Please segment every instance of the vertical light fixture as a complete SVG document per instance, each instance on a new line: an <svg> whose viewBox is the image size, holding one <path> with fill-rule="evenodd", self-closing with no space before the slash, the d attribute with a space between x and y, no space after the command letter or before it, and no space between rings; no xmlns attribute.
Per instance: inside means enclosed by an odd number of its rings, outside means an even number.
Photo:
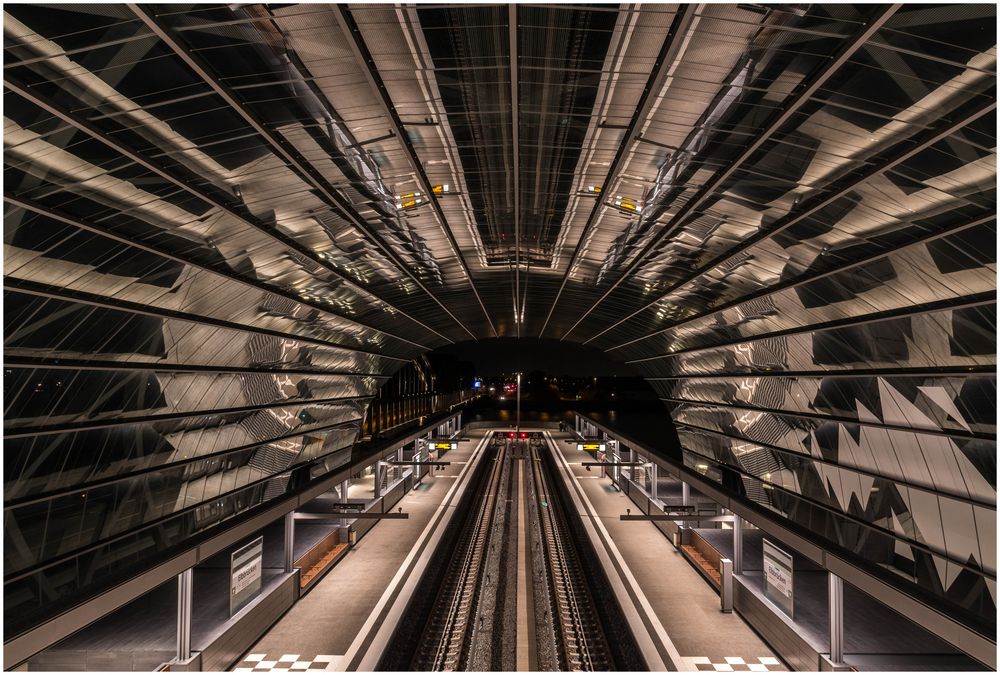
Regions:
<svg viewBox="0 0 1000 675"><path fill-rule="evenodd" d="M520 425L521 413L520 409L521 393L521 373L518 371L516 378L517 401L516 408L516 432L519 436L520 430Z"/></svg>

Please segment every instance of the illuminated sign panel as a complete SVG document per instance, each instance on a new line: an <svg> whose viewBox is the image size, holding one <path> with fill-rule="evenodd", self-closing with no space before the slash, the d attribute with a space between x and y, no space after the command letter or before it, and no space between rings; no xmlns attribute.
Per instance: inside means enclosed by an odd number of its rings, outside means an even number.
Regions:
<svg viewBox="0 0 1000 675"><path fill-rule="evenodd" d="M248 544L231 553L230 568L230 616L234 615L253 600L260 594L262 586L262 568L263 538L259 537Z"/></svg>
<svg viewBox="0 0 1000 675"><path fill-rule="evenodd" d="M793 617L794 600L793 591L793 581L794 577L792 556L775 546L765 538L763 542L763 555L764 581L763 585L764 595L774 603L790 617Z"/></svg>

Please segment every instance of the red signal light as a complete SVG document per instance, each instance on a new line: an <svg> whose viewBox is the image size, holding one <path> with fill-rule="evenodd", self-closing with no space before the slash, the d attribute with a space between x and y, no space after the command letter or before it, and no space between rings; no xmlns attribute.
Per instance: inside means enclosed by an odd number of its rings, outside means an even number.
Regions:
<svg viewBox="0 0 1000 675"><path fill-rule="evenodd" d="M514 432L510 432L508 437L511 439L514 439L516 434Z"/></svg>
<svg viewBox="0 0 1000 675"><path fill-rule="evenodd" d="M525 431L520 434L520 438L525 439L529 436L528 435Z"/></svg>

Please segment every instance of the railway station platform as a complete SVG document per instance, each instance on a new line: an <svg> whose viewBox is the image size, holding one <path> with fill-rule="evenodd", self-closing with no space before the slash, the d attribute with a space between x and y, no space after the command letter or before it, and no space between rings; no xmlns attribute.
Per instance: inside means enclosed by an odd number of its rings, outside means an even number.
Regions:
<svg viewBox="0 0 1000 675"><path fill-rule="evenodd" d="M486 433L482 430L470 430L468 440L440 459L451 463L423 477L418 485L396 505L409 515L409 519L379 521L344 558L273 626L262 637L232 669L237 672L292 672L353 670L403 587L420 575L408 576L420 551L433 544L431 532L457 497L455 488L459 478L465 475Z"/></svg>
<svg viewBox="0 0 1000 675"><path fill-rule="evenodd" d="M718 589L723 563L732 564L733 608L771 646L786 665L795 670L910 671L979 671L991 669L961 650L906 612L907 601L898 597L895 603L882 599L875 592L862 590L863 576L856 587L843 578L840 603L841 657L835 661L831 659L834 612L830 577L832 573L817 563L816 555L799 540L777 531L766 522L755 524L753 515L731 511L732 504L696 491L697 473L691 482L683 481L664 464L650 448L618 433L614 427L589 427L587 436L616 449L606 462L618 457L639 463L633 467L622 467L617 477L593 467L593 475L580 466L581 461L594 462L596 452L578 449L577 441L558 444L570 470L582 485L598 482L602 487L594 493L616 497L619 505L611 524L630 532L623 540L626 547L645 540L639 532L641 527L671 543L673 557L684 559L704 587ZM764 539L781 546L795 574L788 607L781 609L764 588ZM620 516L630 509L635 513L661 514L684 509L684 504L693 507L702 520L669 519L621 521ZM651 488L658 475L655 497ZM736 559L742 562L738 573Z"/></svg>
<svg viewBox="0 0 1000 675"><path fill-rule="evenodd" d="M575 490L585 509L584 519L592 521L596 530L605 532L604 544L634 598L657 649L667 661L681 659L675 667L680 670L721 672L742 671L766 672L788 670L777 656L737 613L722 613L718 595L703 580L700 575L652 522L621 521L620 516L634 506L627 496L613 487L609 479L601 477L600 471L588 471L581 463L594 460L590 453L579 449L569 433L551 432L558 460L568 472L571 493Z"/></svg>

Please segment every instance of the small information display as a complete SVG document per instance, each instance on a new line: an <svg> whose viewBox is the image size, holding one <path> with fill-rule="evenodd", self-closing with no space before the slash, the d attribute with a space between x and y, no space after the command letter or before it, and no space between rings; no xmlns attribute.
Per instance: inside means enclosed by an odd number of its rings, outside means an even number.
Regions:
<svg viewBox="0 0 1000 675"><path fill-rule="evenodd" d="M763 543L763 587L764 595L786 613L789 617L793 618L793 557L775 546L765 539Z"/></svg>
<svg viewBox="0 0 1000 675"><path fill-rule="evenodd" d="M231 556L230 616L234 615L260 594L262 586L262 569L263 537L258 538L233 552Z"/></svg>
<svg viewBox="0 0 1000 675"><path fill-rule="evenodd" d="M442 450L452 450L457 449L457 444L452 442L437 442L432 445L433 449Z"/></svg>

